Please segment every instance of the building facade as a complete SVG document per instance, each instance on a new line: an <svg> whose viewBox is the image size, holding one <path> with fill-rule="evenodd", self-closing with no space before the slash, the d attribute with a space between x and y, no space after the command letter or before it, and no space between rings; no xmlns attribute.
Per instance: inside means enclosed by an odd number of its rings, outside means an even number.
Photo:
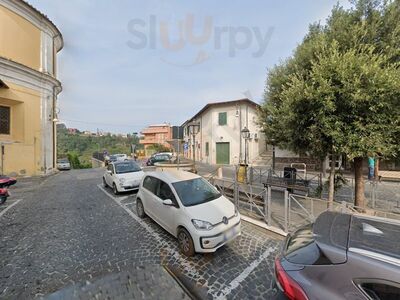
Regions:
<svg viewBox="0 0 400 300"><path fill-rule="evenodd" d="M22 0L0 0L0 145L3 151L1 151L0 172L15 175L41 175L50 173L55 169L57 156L56 147L57 96L62 90L61 83L56 79L57 69L57 53L63 48L63 38L56 26L43 14Z"/></svg>
<svg viewBox="0 0 400 300"><path fill-rule="evenodd" d="M265 137L257 123L257 112L259 105L248 99L235 100L208 104L195 115L182 125L184 129L185 151L185 157L189 158L193 158L193 150L197 160L210 164L229 165L233 165L247 161L249 164L258 159L261 155L267 151ZM193 122L199 124L199 128L198 133L194 135L190 130L190 126ZM246 127L249 131L249 138L246 144L241 132Z"/></svg>
<svg viewBox="0 0 400 300"><path fill-rule="evenodd" d="M141 135L144 137L140 140L140 144L143 144L145 149L146 155L147 156L151 155L154 152L153 147L157 144L161 145L167 148L172 148L168 142L172 137L172 127L168 124L158 124L156 125L151 125L146 128L142 130Z"/></svg>

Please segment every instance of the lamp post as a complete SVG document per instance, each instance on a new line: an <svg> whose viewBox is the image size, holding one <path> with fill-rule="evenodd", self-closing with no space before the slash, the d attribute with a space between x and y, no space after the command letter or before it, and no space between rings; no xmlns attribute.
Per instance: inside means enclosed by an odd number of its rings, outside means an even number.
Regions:
<svg viewBox="0 0 400 300"><path fill-rule="evenodd" d="M239 170L237 176L238 181L242 183L247 183L247 177L248 157L248 141L250 137L250 132L247 127L244 127L241 131L241 135L242 137L245 141L245 148L244 163L241 163L239 167Z"/></svg>
<svg viewBox="0 0 400 300"><path fill-rule="evenodd" d="M195 139L200 129L200 124L197 122L193 121L188 124L189 132L192 134L193 138L193 164L194 164L193 168L193 172L196 173L197 173L196 166L196 141Z"/></svg>
<svg viewBox="0 0 400 300"><path fill-rule="evenodd" d="M245 141L245 153L244 162L247 167L248 161L248 141L250 137L250 132L248 128L246 127L244 127L241 131L242 137Z"/></svg>
<svg viewBox="0 0 400 300"><path fill-rule="evenodd" d="M274 173L275 171L275 139L271 139L272 147L273 147L272 152L272 169Z"/></svg>

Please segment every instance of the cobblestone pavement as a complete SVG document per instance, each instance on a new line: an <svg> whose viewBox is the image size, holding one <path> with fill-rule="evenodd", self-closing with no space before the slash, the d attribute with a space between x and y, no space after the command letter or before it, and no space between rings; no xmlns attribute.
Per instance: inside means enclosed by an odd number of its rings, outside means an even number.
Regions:
<svg viewBox="0 0 400 300"><path fill-rule="evenodd" d="M280 243L280 238L246 222L242 223L242 236L213 254L197 255L192 258L186 258L179 253L176 240L150 219L141 220L135 214L135 195L130 194L114 197L109 189L104 189L100 186L102 170L81 170L61 173L48 179L35 189L18 192L18 185L9 203L18 198L19 202L0 217L0 298L13 299L38 298L82 282L98 282L99 278L123 272L132 272L141 266L162 265L166 267L194 294L202 298L269 299L276 293L273 286L273 260ZM150 288L153 293L165 293L158 285Z"/></svg>

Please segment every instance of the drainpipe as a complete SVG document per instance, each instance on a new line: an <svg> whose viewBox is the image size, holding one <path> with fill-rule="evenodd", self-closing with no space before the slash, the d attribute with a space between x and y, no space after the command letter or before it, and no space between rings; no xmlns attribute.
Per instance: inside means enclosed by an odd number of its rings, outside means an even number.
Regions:
<svg viewBox="0 0 400 300"><path fill-rule="evenodd" d="M240 148L239 157L239 164L243 163L242 162L242 139L241 135L242 127L242 119L241 108L241 104L239 104L239 144Z"/></svg>
<svg viewBox="0 0 400 300"><path fill-rule="evenodd" d="M53 114L52 112L53 139L53 169L57 168L56 167L57 155L57 128L56 126L57 118L56 103L57 105L56 87L53 87L53 104L52 108Z"/></svg>

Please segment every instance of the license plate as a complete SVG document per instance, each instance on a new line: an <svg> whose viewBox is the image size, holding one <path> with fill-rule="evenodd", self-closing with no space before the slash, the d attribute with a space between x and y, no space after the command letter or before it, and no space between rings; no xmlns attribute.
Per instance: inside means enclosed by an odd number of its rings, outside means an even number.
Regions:
<svg viewBox="0 0 400 300"><path fill-rule="evenodd" d="M236 233L236 232L235 228L233 228L229 230L224 234L224 240L226 241L232 238Z"/></svg>

